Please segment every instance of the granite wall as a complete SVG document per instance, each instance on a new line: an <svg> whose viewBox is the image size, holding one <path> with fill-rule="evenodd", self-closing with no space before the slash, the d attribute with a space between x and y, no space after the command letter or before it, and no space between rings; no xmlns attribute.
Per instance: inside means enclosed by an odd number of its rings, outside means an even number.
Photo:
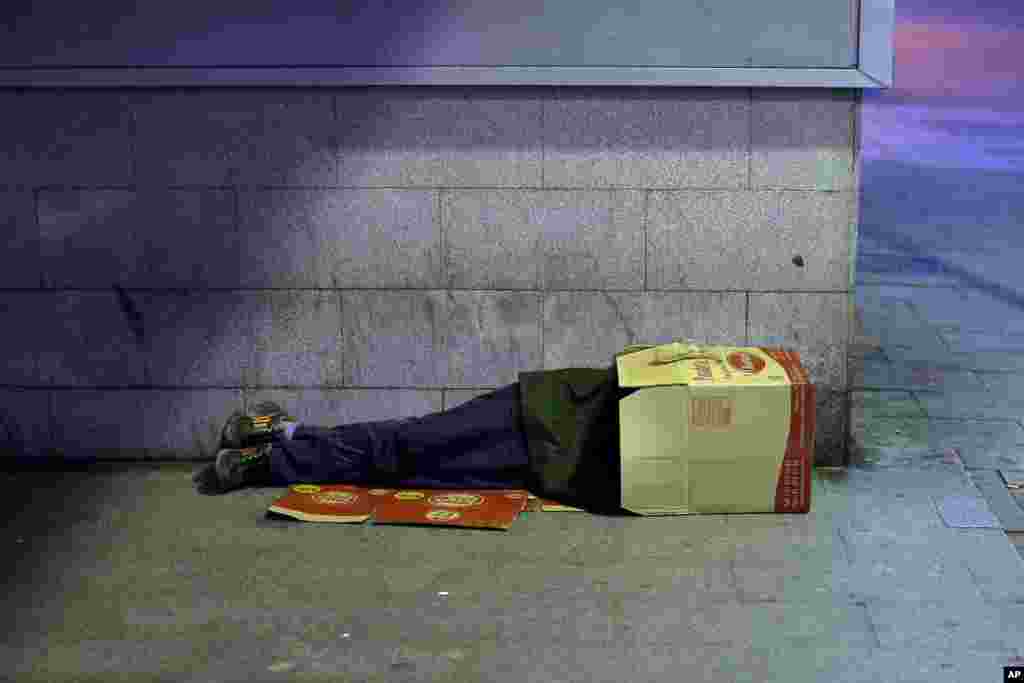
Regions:
<svg viewBox="0 0 1024 683"><path fill-rule="evenodd" d="M229 412L265 398L277 399L304 421L323 424L417 415L450 407L515 379L521 370L605 365L623 345L691 338L708 343L778 344L800 351L818 389L818 463L843 462L848 415L847 374L860 176L858 125L860 94L857 90L712 88L404 87L379 88L0 91L0 224L7 242L0 258L0 345L8 361L0 372L0 395L9 455L181 459L213 456L218 427Z"/></svg>

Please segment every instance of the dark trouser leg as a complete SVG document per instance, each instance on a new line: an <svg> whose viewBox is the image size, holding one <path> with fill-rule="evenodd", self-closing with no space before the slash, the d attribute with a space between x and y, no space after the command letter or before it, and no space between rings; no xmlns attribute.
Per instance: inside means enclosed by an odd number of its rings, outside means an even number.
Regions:
<svg viewBox="0 0 1024 683"><path fill-rule="evenodd" d="M300 425L291 439L278 441L271 451L271 468L276 483L285 484L302 482L366 484L379 486L449 488L524 488L527 484L528 453L526 439L522 431L519 386L517 382L449 410L420 417L349 424L332 428Z"/></svg>

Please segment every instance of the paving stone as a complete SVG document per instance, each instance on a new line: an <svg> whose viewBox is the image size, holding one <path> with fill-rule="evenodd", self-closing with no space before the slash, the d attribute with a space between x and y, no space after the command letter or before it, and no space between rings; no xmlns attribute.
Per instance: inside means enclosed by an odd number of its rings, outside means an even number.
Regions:
<svg viewBox="0 0 1024 683"><path fill-rule="evenodd" d="M542 363L540 330L541 298L537 294L525 292L448 292L446 301L448 372L445 383L452 386L501 386L517 381L519 372L539 369Z"/></svg>
<svg viewBox="0 0 1024 683"><path fill-rule="evenodd" d="M998 604L1011 604L1024 605L1024 562L1007 540L1004 531L997 529L964 529L955 531L941 547L944 556L952 562L958 562L967 568L985 600ZM1024 633L1024 629L1017 632Z"/></svg>
<svg viewBox="0 0 1024 683"><path fill-rule="evenodd" d="M867 608L883 651L904 652L910 650L931 650L936 653L971 653L995 655L1009 658L1017 654L1021 645L1020 634L1024 632L1024 606L989 605L984 602L960 599L951 599L937 603L907 603L895 605L869 602Z"/></svg>
<svg viewBox="0 0 1024 683"><path fill-rule="evenodd" d="M232 409L242 409L242 399L240 390L211 389L207 390L81 390L56 392L55 413L61 417L55 422L54 439L56 447L73 458L82 455L124 459L141 458L213 458L223 422Z"/></svg>
<svg viewBox="0 0 1024 683"><path fill-rule="evenodd" d="M333 118L332 95L320 92L283 89L221 90L198 89L187 91L151 91L130 93L138 128L136 143L139 179L144 184L265 185L334 185L337 181L337 163L331 141ZM168 129L190 130L186 139L167 134Z"/></svg>
<svg viewBox="0 0 1024 683"><path fill-rule="evenodd" d="M906 357L899 354L911 351L925 363L939 364L949 357L950 349L940 336L936 329L912 322L900 325L896 324L889 326L887 331L881 334L883 346L887 356L895 365L904 361Z"/></svg>
<svg viewBox="0 0 1024 683"><path fill-rule="evenodd" d="M144 292L134 296L143 321L148 350L145 370L153 384L168 386L241 386L244 374L252 364L254 339L252 305L258 297L237 291L205 292L194 291L186 292Z"/></svg>
<svg viewBox="0 0 1024 683"><path fill-rule="evenodd" d="M218 680L274 676L476 680L620 680L678 681L681 670L699 681L921 681L985 681L1021 652L1022 604L1005 602L1021 583L1006 555L1014 550L999 531L956 531L927 524L921 507L930 496L969 491L970 481L938 471L815 470L813 515L731 515L653 518L526 514L508 532L367 525L316 525L266 520L260 511L282 492L280 488L252 488L222 497L191 496L189 471L161 468L132 474L115 472L62 478L20 476L0 506L8 523L0 532L0 541L20 551L0 654L2 675L29 674L58 680L83 657L89 666L122 661L130 671L142 671L159 652L169 655L154 664L166 675L194 675L196 656L206 662L200 673ZM791 582L774 588L776 600L740 601L742 581L733 582L729 566ZM62 501L43 516L12 514L43 493ZM168 630L190 625L187 652L167 638ZM832 561L833 590L819 593L814 585ZM860 556L847 567L843 547L852 542ZM825 533L841 527L850 532L852 541ZM128 416L143 401L118 404ZM838 591L853 586L859 598ZM150 645L168 641L166 653ZM225 638L239 646L224 651ZM95 406L111 400L97 395Z"/></svg>
<svg viewBox="0 0 1024 683"><path fill-rule="evenodd" d="M943 520L948 527L960 529L967 528L1001 528L999 521L990 509L984 497L976 496L949 496L933 499L938 511Z"/></svg>
<svg viewBox="0 0 1024 683"><path fill-rule="evenodd" d="M32 389L5 388L0 391L0 454L4 457L37 457L53 446L52 438L51 391Z"/></svg>
<svg viewBox="0 0 1024 683"><path fill-rule="evenodd" d="M251 361L243 368L243 382L244 386L291 385L341 385L342 379L340 295L334 291L260 291L245 293L246 309L249 314L253 332Z"/></svg>
<svg viewBox="0 0 1024 683"><path fill-rule="evenodd" d="M641 289L644 285L643 193L633 191L584 191L465 190L442 193L442 204L449 286L456 288L575 289Z"/></svg>
<svg viewBox="0 0 1024 683"><path fill-rule="evenodd" d="M925 412L911 392L894 390L892 391L851 391L850 395L855 413L859 418L869 422L881 417L893 417L926 418Z"/></svg>
<svg viewBox="0 0 1024 683"><path fill-rule="evenodd" d="M982 376L982 381L987 381L986 374L1005 372L1024 373L1024 352L980 351L973 353L968 353L952 351L947 356L948 362L952 365L978 371Z"/></svg>
<svg viewBox="0 0 1024 683"><path fill-rule="evenodd" d="M938 343L927 342L923 347L915 347L904 344L888 344L884 346L884 353L887 359L893 364L908 362L922 363L940 367L944 366L954 370L973 370L974 363L972 358L966 354L956 354L950 351L937 335Z"/></svg>
<svg viewBox="0 0 1024 683"><path fill-rule="evenodd" d="M1018 533L1006 535L1015 548L1019 556L1024 557L1024 534ZM1021 496L1015 495L1019 505L1024 509L1024 500L1021 500Z"/></svg>
<svg viewBox="0 0 1024 683"><path fill-rule="evenodd" d="M39 193L37 203L42 264L48 287L108 287L117 282L123 283L140 269L144 249L142 241L135 236L137 227L134 221L137 193L126 190L103 189L99 190L44 190Z"/></svg>
<svg viewBox="0 0 1024 683"><path fill-rule="evenodd" d="M971 330L979 331L983 335L991 335L991 341L1000 343L998 333L1003 331L1006 321L1015 319L1020 316L1019 310L1009 303L997 299L986 293L976 289L935 289L922 288L914 290L907 301L920 320L943 330L954 338L958 331L966 335ZM968 352L985 347L983 342L980 346L968 344L963 348L955 349ZM1024 345L1018 342L1018 351Z"/></svg>
<svg viewBox="0 0 1024 683"><path fill-rule="evenodd" d="M808 91L786 92L782 89L754 89L751 167L753 187L810 188L820 190L848 190L854 182L853 130L858 106L849 92L823 92L809 95Z"/></svg>
<svg viewBox="0 0 1024 683"><path fill-rule="evenodd" d="M32 340L38 350L39 374L50 383L83 387L100 385L113 386L147 385L147 351L160 345L151 320L143 312L151 310L142 294L125 294L123 299L114 292L73 291L40 294L40 299L45 301L49 315L40 318L45 325ZM164 357L180 359L184 362L198 362L196 358L184 359L181 348L176 348L176 352Z"/></svg>
<svg viewBox="0 0 1024 683"><path fill-rule="evenodd" d="M340 184L346 186L378 187L383 186L487 186L536 187L541 185L542 142L541 127L543 101L536 96L514 89L498 92L469 89L405 88L344 89L335 95L338 113L337 130Z"/></svg>
<svg viewBox="0 0 1024 683"><path fill-rule="evenodd" d="M856 664L856 668L851 668L839 680L861 683L961 683L969 681L999 680L1003 668L1010 660L1006 655L969 653L958 650L939 651L927 648L887 651L876 651Z"/></svg>
<svg viewBox="0 0 1024 683"><path fill-rule="evenodd" d="M32 192L28 189L0 189L0 230L6 237L6 247L0 256L0 287L30 288L39 286L42 279L42 267L40 249L40 233L36 218L35 202Z"/></svg>
<svg viewBox="0 0 1024 683"><path fill-rule="evenodd" d="M843 389L847 387L846 376L847 348L850 337L849 302L846 294L840 293L749 293L749 343L753 345L780 345L800 353L802 362L815 385Z"/></svg>
<svg viewBox="0 0 1024 683"><path fill-rule="evenodd" d="M968 468L1024 467L1024 430L1016 422L990 422L947 420L899 421L886 418L878 418L865 429L864 442L866 446L886 446L905 451L907 457L921 458L929 453L936 457L944 457L951 448L956 450L955 456Z"/></svg>
<svg viewBox="0 0 1024 683"><path fill-rule="evenodd" d="M939 335L937 328L931 327L926 321L922 322L910 305L909 300L914 288L885 286L859 286L856 292L857 305L861 312L864 326L864 334L879 339L888 356L896 362L889 350L904 351L911 349L922 360L942 359L948 356L949 349Z"/></svg>
<svg viewBox="0 0 1024 683"><path fill-rule="evenodd" d="M134 126L130 92L72 89L43 89L9 93L4 99L5 124L0 132L0 175L6 183L25 186L36 186L52 184L73 185L126 185L133 182L132 133Z"/></svg>
<svg viewBox="0 0 1024 683"><path fill-rule="evenodd" d="M642 94L632 92L625 96L606 89L573 89L559 92L555 100L544 103L544 183L550 187L695 187L740 188L746 185L747 153L749 142L750 100L741 89L726 89L703 95L694 90L683 97L654 89Z"/></svg>
<svg viewBox="0 0 1024 683"><path fill-rule="evenodd" d="M343 372L345 384L413 387L418 386L499 386L516 381L518 372L540 368L540 301L537 294L528 292L404 292L348 291L342 293Z"/></svg>
<svg viewBox="0 0 1024 683"><path fill-rule="evenodd" d="M976 375L992 396L1016 407L1021 407L1020 416L1024 420L1024 374L1006 374L976 373Z"/></svg>
<svg viewBox="0 0 1024 683"><path fill-rule="evenodd" d="M969 472L970 477L986 500L991 511L997 518L1001 527L1007 532L1024 532L1024 511L1010 493L1007 484L999 470L974 470Z"/></svg>
<svg viewBox="0 0 1024 683"><path fill-rule="evenodd" d="M40 315L40 311L52 311L56 307L65 307L66 303L60 294L46 291L30 291L26 292L4 292L0 304L0 324L5 329L18 329L21 333L0 335L0 352L7 361L0 367L0 382L11 385L31 386L45 386L51 381L40 362L41 348L45 349L48 341L57 330L51 317ZM58 352L59 344L54 344L54 354Z"/></svg>
<svg viewBox="0 0 1024 683"><path fill-rule="evenodd" d="M858 235L856 270L858 284L873 285L898 285L935 288L955 288L960 279L954 274L946 271L941 260L929 257L914 257L903 252L881 248L865 235Z"/></svg>
<svg viewBox="0 0 1024 683"><path fill-rule="evenodd" d="M920 390L943 393L981 391L987 390L986 384L975 374L968 370L951 370L947 364L934 364L918 362L901 362L897 363L870 361L865 360L864 365L863 386L880 389Z"/></svg>
<svg viewBox="0 0 1024 683"><path fill-rule="evenodd" d="M855 282L857 286L893 285L914 286L938 288L944 287L949 288L955 288L959 280L955 275L943 275L891 272L877 272L870 270L858 261Z"/></svg>
<svg viewBox="0 0 1024 683"><path fill-rule="evenodd" d="M116 281L125 287L146 288L202 287L231 288L239 285L240 266L234 192L222 190L147 188L138 191L116 190L49 190L41 192L38 199L41 251L46 282L53 287L108 287Z"/></svg>
<svg viewBox="0 0 1024 683"><path fill-rule="evenodd" d="M445 156L444 175L438 184L457 187L486 185L503 186L540 186L543 176L543 131L544 113L549 101L523 89L513 88L503 91L469 88L457 94L452 90L454 113L447 123L451 126L450 138L441 140ZM422 149L422 140L417 140L416 147ZM427 88L426 92L435 93L437 89Z"/></svg>
<svg viewBox="0 0 1024 683"><path fill-rule="evenodd" d="M848 236L856 209L855 197L852 193L696 191L651 192L648 210L648 286L653 289L746 289L755 291L844 290L849 282ZM832 225L833 234L825 234L813 226ZM798 254L804 264L799 268L792 262ZM818 235L812 240L806 239L809 233Z"/></svg>
<svg viewBox="0 0 1024 683"><path fill-rule="evenodd" d="M428 190L382 189L351 189L347 190L261 190L239 192L240 233L244 238L240 254L245 265L240 282L242 287L406 288L438 287L442 285L441 235L436 193Z"/></svg>
<svg viewBox="0 0 1024 683"><path fill-rule="evenodd" d="M996 391L979 390L963 393L950 393L916 392L915 394L929 417L953 419L978 419L1012 421L1019 420L1024 413L1024 397L1018 398L1001 395Z"/></svg>
<svg viewBox="0 0 1024 683"><path fill-rule="evenodd" d="M544 368L577 367L607 367L616 353L628 344L639 343L657 344L685 338L705 343L731 344L744 337L744 322L745 297L742 293L706 292L657 293L553 292L545 295L543 307L544 323Z"/></svg>
<svg viewBox="0 0 1024 683"><path fill-rule="evenodd" d="M733 569L739 602L746 603L774 602L778 603L805 602L827 599L847 600L847 595L836 588L839 582L847 576L848 568L841 548L829 540L828 547L790 549L785 558L763 557L764 545L754 549L738 549Z"/></svg>
<svg viewBox="0 0 1024 683"><path fill-rule="evenodd" d="M948 327L939 329L940 336L950 349L965 353L975 353L983 351L996 351L1020 353L1024 352L1024 340L1017 336L1012 336L989 327L957 328Z"/></svg>
<svg viewBox="0 0 1024 683"><path fill-rule="evenodd" d="M262 400L276 401L302 423L329 427L358 422L421 416L442 410L440 390L395 389L386 391L355 389L256 389L246 392L246 405L251 406Z"/></svg>

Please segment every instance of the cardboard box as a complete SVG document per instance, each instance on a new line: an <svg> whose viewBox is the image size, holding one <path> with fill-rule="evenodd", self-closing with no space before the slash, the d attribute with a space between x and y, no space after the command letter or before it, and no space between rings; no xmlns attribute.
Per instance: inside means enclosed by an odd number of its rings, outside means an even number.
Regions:
<svg viewBox="0 0 1024 683"><path fill-rule="evenodd" d="M627 351L616 358L619 386L641 388L619 402L623 508L642 515L669 515L711 513L808 513L811 506L811 467L814 455L815 389L796 352L776 348L715 346L677 342Z"/></svg>

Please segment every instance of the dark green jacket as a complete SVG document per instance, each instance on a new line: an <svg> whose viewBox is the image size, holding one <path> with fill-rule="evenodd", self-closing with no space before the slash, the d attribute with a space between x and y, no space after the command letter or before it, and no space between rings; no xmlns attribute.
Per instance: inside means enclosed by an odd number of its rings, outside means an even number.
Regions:
<svg viewBox="0 0 1024 683"><path fill-rule="evenodd" d="M528 443L530 463L530 489L536 495L597 512L620 512L620 484L618 400L636 390L621 390L618 386L616 369L614 365L606 369L575 368L519 373L523 426Z"/></svg>

